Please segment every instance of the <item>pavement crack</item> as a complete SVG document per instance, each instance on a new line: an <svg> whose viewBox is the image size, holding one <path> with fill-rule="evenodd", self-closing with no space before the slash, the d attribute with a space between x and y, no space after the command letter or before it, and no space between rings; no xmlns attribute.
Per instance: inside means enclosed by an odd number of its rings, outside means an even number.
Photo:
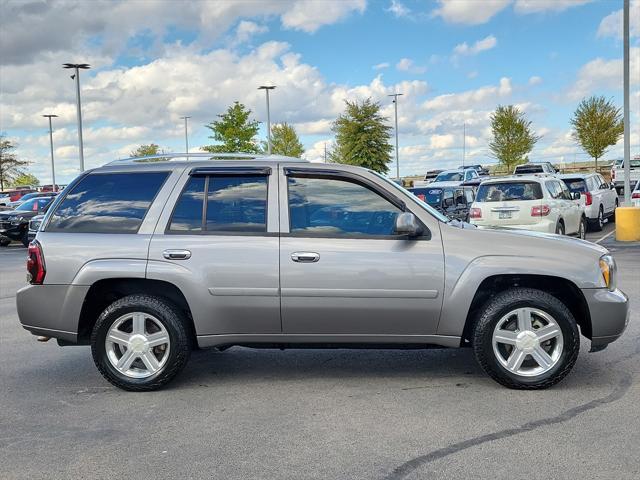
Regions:
<svg viewBox="0 0 640 480"><path fill-rule="evenodd" d="M625 374L611 393L605 396L571 408L555 416L532 421L515 428L506 429L465 440L414 458L395 468L384 480L401 480L422 466L469 448L485 443L506 438L535 430L541 427L563 423L574 418L578 415L616 401L622 398L628 391L633 383L631 374Z"/></svg>

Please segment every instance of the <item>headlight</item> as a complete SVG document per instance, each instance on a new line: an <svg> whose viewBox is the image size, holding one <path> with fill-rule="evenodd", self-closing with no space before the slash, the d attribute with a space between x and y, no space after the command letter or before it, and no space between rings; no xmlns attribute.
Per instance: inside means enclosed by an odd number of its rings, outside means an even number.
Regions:
<svg viewBox="0 0 640 480"><path fill-rule="evenodd" d="M41 221L39 220L37 221L31 221L29 224L29 230L32 231L38 231L41 224Z"/></svg>
<svg viewBox="0 0 640 480"><path fill-rule="evenodd" d="M616 290L616 271L617 269L615 261L612 256L607 254L601 257L599 263L603 278L605 284L610 291Z"/></svg>
<svg viewBox="0 0 640 480"><path fill-rule="evenodd" d="M10 221L11 225L19 225L23 220L23 218L18 216L13 216L8 219Z"/></svg>

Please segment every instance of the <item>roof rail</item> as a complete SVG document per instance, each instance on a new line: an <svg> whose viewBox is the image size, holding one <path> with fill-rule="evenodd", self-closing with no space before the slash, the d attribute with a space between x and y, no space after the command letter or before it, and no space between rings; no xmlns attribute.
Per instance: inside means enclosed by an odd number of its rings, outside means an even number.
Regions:
<svg viewBox="0 0 640 480"><path fill-rule="evenodd" d="M276 161L299 162L309 162L303 159L277 155L238 153L219 153L199 152L197 153L167 153L136 157L131 157L123 159L119 159L108 163L108 165L127 163L144 163L178 159L184 159L188 160L190 158L216 160L265 160Z"/></svg>

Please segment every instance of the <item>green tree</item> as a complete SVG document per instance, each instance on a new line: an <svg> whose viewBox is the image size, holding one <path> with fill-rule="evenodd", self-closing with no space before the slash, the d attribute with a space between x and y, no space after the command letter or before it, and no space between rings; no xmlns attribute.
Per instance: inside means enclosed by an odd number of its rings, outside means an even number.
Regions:
<svg viewBox="0 0 640 480"><path fill-rule="evenodd" d="M16 176L12 182L12 187L27 186L37 186L41 184L38 178L32 174L21 172Z"/></svg>
<svg viewBox="0 0 640 480"><path fill-rule="evenodd" d="M18 176L22 173L21 167L26 167L30 162L18 158L14 151L16 147L15 144L8 140L4 134L0 134L0 190L3 190Z"/></svg>
<svg viewBox="0 0 640 480"><path fill-rule="evenodd" d="M380 115L380 104L369 98L360 102L345 101L346 106L345 112L337 118L332 127L336 140L329 157L334 162L360 166L371 169L380 173L386 173L389 169L388 164L392 161L391 153L394 147L389 143L392 128L387 124L387 118Z"/></svg>
<svg viewBox="0 0 640 480"><path fill-rule="evenodd" d="M156 144L153 143L149 144L144 144L140 146L134 150L130 152L130 157L141 157L145 156L154 155L161 153L161 148Z"/></svg>
<svg viewBox="0 0 640 480"><path fill-rule="evenodd" d="M236 101L233 105L229 107L225 113L218 115L220 119L205 126L213 132L213 135L208 137L220 143L202 147L203 150L214 153L232 153L236 152L241 153L258 153L261 151L258 143L255 138L259 129L259 124L256 120L250 119L251 111L242 104Z"/></svg>
<svg viewBox="0 0 640 480"><path fill-rule="evenodd" d="M598 167L598 159L602 157L608 148L617 143L624 130L621 112L614 104L603 97L592 96L581 101L574 113L570 122L574 129L572 135L575 140L595 161L596 171Z"/></svg>
<svg viewBox="0 0 640 480"><path fill-rule="evenodd" d="M305 151L294 127L286 123L274 124L271 129L272 149L273 154L300 158ZM263 142L263 147L264 151L267 151L267 142Z"/></svg>
<svg viewBox="0 0 640 480"><path fill-rule="evenodd" d="M528 160L527 156L541 137L536 135L531 128L531 121L527 120L525 114L519 110L516 106L510 105L505 106L498 106L496 110L490 116L493 139L489 144L490 151L494 157L498 159L501 164L505 166L508 172L511 173L515 166Z"/></svg>

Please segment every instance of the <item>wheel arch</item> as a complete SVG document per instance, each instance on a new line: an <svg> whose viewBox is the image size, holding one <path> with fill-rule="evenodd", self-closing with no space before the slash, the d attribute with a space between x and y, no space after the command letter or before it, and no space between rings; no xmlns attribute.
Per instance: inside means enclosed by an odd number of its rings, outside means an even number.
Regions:
<svg viewBox="0 0 640 480"><path fill-rule="evenodd" d="M195 332L191 310L184 294L178 287L167 281L140 278L118 277L98 280L92 284L85 296L80 315L78 326L78 344L89 344L92 330L98 317L106 307L118 299L135 294L146 294L156 296L167 300L178 308L188 320L187 329L195 342Z"/></svg>

